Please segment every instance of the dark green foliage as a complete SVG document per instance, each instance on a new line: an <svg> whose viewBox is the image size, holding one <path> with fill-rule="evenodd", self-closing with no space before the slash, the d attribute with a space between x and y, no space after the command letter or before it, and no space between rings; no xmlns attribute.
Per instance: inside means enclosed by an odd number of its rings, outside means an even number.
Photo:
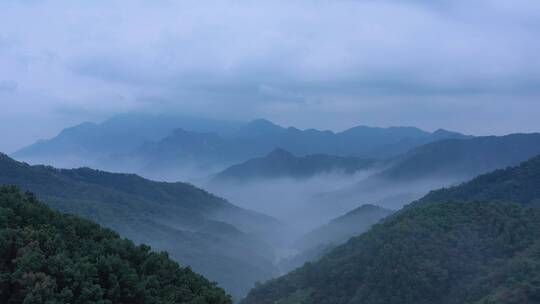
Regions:
<svg viewBox="0 0 540 304"><path fill-rule="evenodd" d="M252 159L240 164L232 166L219 173L215 176L214 181L253 181L258 179L289 178L302 179L312 177L318 174L337 172L347 174L352 174L361 170L366 170L376 165L376 161L351 157L343 157L319 154L297 157L290 153L282 149L276 149L265 157Z"/></svg>
<svg viewBox="0 0 540 304"><path fill-rule="evenodd" d="M80 215L114 230L138 243L148 244L157 249L168 251L172 257L183 265L189 265L196 271L217 282L233 295L238 296L245 294L256 280L268 279L278 271L272 263L274 258L272 249L255 236L278 225L276 220L234 206L226 201L188 184L155 182L130 174L115 174L87 168L75 169L57 169L45 166L32 166L15 161L0 153L0 184L14 184L25 190L29 190L50 206L63 212Z"/></svg>
<svg viewBox="0 0 540 304"><path fill-rule="evenodd" d="M150 247L144 245L136 246L131 241L121 238L113 231L105 229L90 221L53 211L39 201L30 193L23 194L14 186L0 186L0 303L51 304L70 303L74 304L141 303L181 303L204 304L232 303L231 299L219 287L187 268L181 268L164 253L155 253L150 251Z"/></svg>
<svg viewBox="0 0 540 304"><path fill-rule="evenodd" d="M417 202L412 205L433 202L437 202L451 200L458 200L462 201L469 200L496 200L509 201L536 207L540 207L540 156L537 156L515 167L497 170L491 173L479 176L471 181L455 187L433 191Z"/></svg>
<svg viewBox="0 0 540 304"><path fill-rule="evenodd" d="M477 202L464 203L451 203L430 204L408 209L376 225L368 232L337 248L317 262L305 266L287 275L255 288L242 303L247 304L293 303L342 304L348 303L375 304L395 304L532 303L540 303L540 282L537 270L540 262L539 248L540 240L540 211L513 204Z"/></svg>

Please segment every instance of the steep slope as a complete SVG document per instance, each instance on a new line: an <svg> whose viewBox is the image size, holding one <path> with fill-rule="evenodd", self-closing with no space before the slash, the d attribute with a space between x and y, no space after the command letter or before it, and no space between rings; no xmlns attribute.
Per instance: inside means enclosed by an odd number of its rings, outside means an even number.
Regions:
<svg viewBox="0 0 540 304"><path fill-rule="evenodd" d="M176 263L169 259L167 253L152 253L149 247L144 245L136 246L131 241L121 238L113 231L102 228L93 222L53 211L43 204L37 201L32 194L23 194L15 187L0 186L0 303L7 303L193 303L223 304L232 302L224 292L201 276L194 273L188 268L182 268Z"/></svg>
<svg viewBox="0 0 540 304"><path fill-rule="evenodd" d="M304 235L300 239L295 242L295 246L299 251L299 253L289 258L280 260L280 271L290 271L298 267L302 266L305 262L317 260L336 246L346 243L351 237L359 235L369 230L375 224L394 213L394 211L383 208L373 205L365 204L339 217L332 220L325 225L315 229Z"/></svg>
<svg viewBox="0 0 540 304"><path fill-rule="evenodd" d="M0 155L0 184L15 184L26 190L30 190L52 207L59 210L84 216L116 230L122 235L130 238L137 242L150 244L158 249L169 251L173 257L183 264L192 266L195 270L220 283L232 294L238 296L244 294L254 281L270 277L274 272L272 249L258 238L278 227L279 223L271 218L242 209L204 191L183 183L159 183L144 179L135 175L109 173L86 168L69 170L42 166L32 166L17 162L4 155Z"/></svg>
<svg viewBox="0 0 540 304"><path fill-rule="evenodd" d="M308 249L322 245L331 244L338 245L344 243L352 237L358 235L367 231L370 227L395 212L375 205L365 204L339 217L332 220L327 224L310 232L301 238L296 244L301 248Z"/></svg>
<svg viewBox="0 0 540 304"><path fill-rule="evenodd" d="M281 149L276 149L264 157L252 159L240 164L232 166L218 173L213 179L214 182L233 181L251 181L259 179L267 179L286 178L303 179L312 177L319 174L338 172L343 174L350 175L358 171L369 169L375 165L377 161L363 159L352 157L343 157L320 154L297 157L285 150Z"/></svg>
<svg viewBox="0 0 540 304"><path fill-rule="evenodd" d="M538 203L540 196L540 155L512 168L497 170L456 187L434 191L386 220L374 226L371 230L330 252L318 262L307 265L283 277L271 281L251 291L244 303L448 303L535 303L540 301L540 211Z"/></svg>
<svg viewBox="0 0 540 304"><path fill-rule="evenodd" d="M514 202L534 207L540 207L540 156L535 157L522 163L518 166L504 169L500 169L490 173L482 175L470 181L458 186L433 191L412 205L453 200L461 201L472 200L498 200Z"/></svg>
<svg viewBox="0 0 540 304"><path fill-rule="evenodd" d="M537 303L540 299L540 283L538 272L540 264L540 211L513 204L478 202L429 204L408 209L375 226L368 232L335 249L317 262L305 266L283 277L272 280L253 289L242 304L287 303L328 303L398 304L517 303Z"/></svg>

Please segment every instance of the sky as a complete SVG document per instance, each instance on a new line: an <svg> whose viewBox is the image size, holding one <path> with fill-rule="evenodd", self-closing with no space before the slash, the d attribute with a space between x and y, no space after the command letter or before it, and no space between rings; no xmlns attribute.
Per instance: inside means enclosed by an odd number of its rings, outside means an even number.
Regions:
<svg viewBox="0 0 540 304"><path fill-rule="evenodd" d="M180 113L206 117L244 121L263 117L285 126L341 130L355 125L386 126L415 126L428 130L444 128L477 135L540 131L540 0L430 0L298 0L294 1L186 0L95 0L91 1L51 0L0 0L0 151L9 153L38 139L52 137L63 128L84 121L100 121L116 113L129 112Z"/></svg>

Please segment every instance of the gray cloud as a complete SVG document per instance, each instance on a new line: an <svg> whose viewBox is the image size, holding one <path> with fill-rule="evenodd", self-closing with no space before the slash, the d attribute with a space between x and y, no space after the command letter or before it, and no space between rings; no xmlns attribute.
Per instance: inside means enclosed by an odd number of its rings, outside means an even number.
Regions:
<svg viewBox="0 0 540 304"><path fill-rule="evenodd" d="M0 92L4 91L8 92L12 92L16 90L18 86L18 85L16 82L7 80L0 80Z"/></svg>
<svg viewBox="0 0 540 304"><path fill-rule="evenodd" d="M31 1L0 1L1 34L0 39L0 78L16 84L15 89L0 95L0 103L9 103L11 117L30 116L44 122L53 119L66 123L79 119L99 119L116 112L133 110L178 111L235 119L266 117L287 125L340 129L354 124L391 125L408 124L430 129L445 127L472 133L499 133L538 130L533 118L539 116L540 87L540 3L534 0L422 1L418 0L258 1L174 1L124 0L77 2L62 0L35 0ZM36 126L31 130L25 127L17 136L30 143L36 135L52 136L58 128ZM503 113L513 113L514 118L505 117Z"/></svg>

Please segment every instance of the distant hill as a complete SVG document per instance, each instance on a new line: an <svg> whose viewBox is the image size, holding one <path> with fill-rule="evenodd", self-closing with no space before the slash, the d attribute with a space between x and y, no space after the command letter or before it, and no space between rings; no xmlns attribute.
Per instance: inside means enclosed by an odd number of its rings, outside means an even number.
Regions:
<svg viewBox="0 0 540 304"><path fill-rule="evenodd" d="M353 127L342 132L322 131L313 129L301 130L293 127L285 128L263 119L258 119L248 123L238 123L169 115L122 114L114 117L99 124L85 123L66 129L54 138L40 141L13 154L16 159L33 163L43 163L64 167L90 166L110 170L141 173L156 176L163 172L175 179L174 172L189 167L200 170L226 167L236 163L263 156L278 148L282 148L298 156L317 154L325 154L346 157L353 156L361 158L384 158L396 156L422 144L449 138L470 138L462 134L441 130L431 133L412 127L377 128L362 126Z"/></svg>
<svg viewBox="0 0 540 304"><path fill-rule="evenodd" d="M131 241L121 238L114 232L87 220L53 211L39 201L31 194L22 194L16 187L0 186L0 303L7 303L141 303L156 303L227 304L233 302L222 290L188 268L182 268L170 259L166 253L153 253L147 245L136 246Z"/></svg>
<svg viewBox="0 0 540 304"><path fill-rule="evenodd" d="M220 198L187 184L154 182L135 175L123 174L114 174L86 168L76 169L57 169L45 166L32 166L15 161L0 153L0 184L15 184L25 190L30 190L50 206L61 211L81 215L115 230L139 243L147 243L158 249L169 251L174 258L184 265L190 265L197 271L212 279L217 281L235 296L241 296L255 281L267 278L275 274L273 250L261 239L282 229L282 225L272 218L239 208Z"/></svg>
<svg viewBox="0 0 540 304"><path fill-rule="evenodd" d="M303 265L305 262L317 260L336 246L346 243L351 238L359 235L369 230L376 223L394 213L395 212L375 205L365 204L343 215L332 220L325 225L311 231L303 236L295 242L295 246L300 250L300 253L290 258L282 260L280 264L281 270L292 270Z"/></svg>
<svg viewBox="0 0 540 304"><path fill-rule="evenodd" d="M98 166L100 159L109 157L113 155L128 153L140 147L147 142L156 141L166 137L175 129L182 128L197 132L211 132L226 136L236 132L242 125L238 123L177 115L158 115L133 113L115 115L101 123L84 122L78 125L65 129L53 138L39 141L14 153L12 157L33 163L43 163L63 167Z"/></svg>
<svg viewBox="0 0 540 304"><path fill-rule="evenodd" d="M441 132L429 133L416 128L404 127L381 128L363 127L355 127L342 132L322 131L312 129L300 130L292 127L284 128L266 120L260 119L246 124L230 137L225 137L215 134L194 132L186 129L175 131L164 139L146 144L143 148L126 155L120 155L132 163L142 164L141 173L152 172L171 173L166 176L174 175L174 171L186 170L193 167L203 170L210 168L222 169L236 163L247 161L254 158L260 158L278 149L283 149L299 157L321 154L368 159L375 158L379 159L398 155L427 142L431 142L445 138L470 138L461 134L448 132L441 134ZM115 163L123 160L114 159Z"/></svg>
<svg viewBox="0 0 540 304"><path fill-rule="evenodd" d="M373 160L362 159L354 157L343 157L319 154L296 157L291 153L282 149L276 149L264 157L252 159L242 163L230 167L215 175L213 181L217 182L222 181L250 181L264 179L286 178L303 179L312 177L319 174L340 172L339 173L350 175L358 171L372 168L377 162Z"/></svg>
<svg viewBox="0 0 540 304"><path fill-rule="evenodd" d="M394 166L378 175L382 178L394 180L405 180L444 177L450 176L466 179L500 168L516 165L540 153L540 133L531 134L513 134L505 136L494 136L478 137L467 140L452 139L440 141L421 146L407 153Z"/></svg>
<svg viewBox="0 0 540 304"><path fill-rule="evenodd" d="M330 208L337 209L341 206L345 210L349 209L360 201L371 202L377 202L382 206L397 209L413 200L418 199L433 189L455 185L471 179L477 176L494 170L516 165L530 158L540 154L540 134L534 133L532 134L513 134L505 136L495 136L477 137L470 139L454 139L444 140L420 146L401 156L395 158L388 162L389 167L352 186L332 192L322 194L314 198L313 203Z"/></svg>
<svg viewBox="0 0 540 304"><path fill-rule="evenodd" d="M423 198L377 224L369 231L324 255L318 262L310 263L286 275L258 286L249 293L243 304L287 303L348 303L431 304L472 303L476 304L493 303L536 303L540 298L540 207L540 155L524 162L517 167L497 170L455 187L434 191Z"/></svg>

